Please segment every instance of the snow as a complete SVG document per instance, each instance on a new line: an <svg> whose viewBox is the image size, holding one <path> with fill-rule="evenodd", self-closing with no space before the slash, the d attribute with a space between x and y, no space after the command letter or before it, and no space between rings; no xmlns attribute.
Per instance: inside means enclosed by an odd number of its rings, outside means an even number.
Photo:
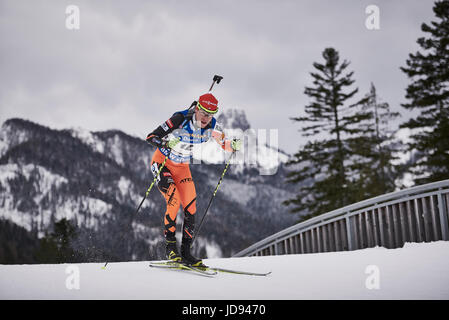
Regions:
<svg viewBox="0 0 449 320"><path fill-rule="evenodd" d="M311 299L449 299L449 241L438 241L429 243L408 243L401 249L387 249L379 247L347 252L341 252L278 256L217 259L206 259L205 263L212 266L260 272L271 270L272 274L266 277L261 277L221 273L215 277L211 278L185 271L150 268L147 262L133 262L111 263L103 270L103 263L44 265L0 265L0 299L126 299L183 300L186 296L191 300L253 300L257 299L284 300Z"/></svg>
<svg viewBox="0 0 449 320"><path fill-rule="evenodd" d="M132 182L128 179L122 176L121 176L119 181L118 184L117 183L119 189L122 196L123 197L124 197L128 194L132 184Z"/></svg>
<svg viewBox="0 0 449 320"><path fill-rule="evenodd" d="M207 256L212 258L224 256L219 245L215 242L210 242L208 241L205 246L205 248Z"/></svg>
<svg viewBox="0 0 449 320"><path fill-rule="evenodd" d="M32 164L21 165L17 164L9 164L0 165L0 184L10 192L10 187L8 184L8 180L12 180L17 178L22 174L28 181L33 173L34 174L37 175L40 183L39 191L44 192L48 192L53 184L58 187L62 184L68 182L66 178L57 174L52 173L45 168L41 166Z"/></svg>
<svg viewBox="0 0 449 320"><path fill-rule="evenodd" d="M25 131L19 130L10 125L8 125L4 123L0 129L0 157L2 157L8 150L15 146L20 144L28 139L28 135Z"/></svg>
<svg viewBox="0 0 449 320"><path fill-rule="evenodd" d="M30 164L25 165L13 164L0 165L0 186L5 191L0 194L0 218L9 220L29 231L33 230L33 224L37 223L39 226L42 222L48 225L51 216L51 212L47 212L43 215L34 215L18 211L15 207L15 202L13 193L9 182L22 176L28 181L37 181L35 188L38 193L33 199L36 204L39 204L44 197L48 195L51 195L52 187L58 188L62 185L68 183L67 179L62 176L53 173L41 166Z"/></svg>
<svg viewBox="0 0 449 320"><path fill-rule="evenodd" d="M156 245L160 240L161 229L158 225L158 227L149 227L146 225L136 222L132 221L132 228L134 231L135 236L140 238L141 239L145 239L145 241L148 245L152 247Z"/></svg>
<svg viewBox="0 0 449 320"><path fill-rule="evenodd" d="M78 221L78 226L82 225L86 227L97 231L102 221L104 221L107 216L109 216L112 208L112 205L105 202L99 199L84 196L80 196L80 197L66 201L61 202L58 206L58 210L54 213L56 221L63 218L70 220L74 219ZM90 212L90 215L79 215L78 212ZM50 223L47 220L46 223Z"/></svg>
<svg viewBox="0 0 449 320"><path fill-rule="evenodd" d="M119 165L124 166L125 166L125 163L123 157L123 152L122 145L120 139L118 135L114 135L113 142L112 140L110 144L108 147L108 152L110 153L110 157L116 161Z"/></svg>
<svg viewBox="0 0 449 320"><path fill-rule="evenodd" d="M0 134L0 157L1 157L5 154L9 147L9 144L3 139L2 138ZM1 130L0 133L1 135Z"/></svg>
<svg viewBox="0 0 449 320"><path fill-rule="evenodd" d="M256 186L252 185L246 185L232 179L228 179L226 182L220 185L221 191L227 198L240 204L244 206L247 206L251 200L257 196L257 190ZM214 181L215 186L213 188L216 186L216 182Z"/></svg>
<svg viewBox="0 0 449 320"><path fill-rule="evenodd" d="M95 151L100 153L104 153L105 148L104 144L101 140L96 138L90 131L81 127L74 127L69 130L71 134L74 138L80 139L82 142L90 147Z"/></svg>
<svg viewBox="0 0 449 320"><path fill-rule="evenodd" d="M77 219L83 225L97 230L100 222L112 210L112 205L105 202L99 199L83 196L58 202L58 210L55 211L54 208L40 207L39 214L33 214L29 212L21 212L15 206L14 198L9 181L17 178L22 175L26 181L36 181L35 189L38 193L33 199L38 206L41 203L42 199L48 196L52 197L52 187L58 189L69 181L64 177L53 173L41 166L30 164L25 165L15 164L0 165L0 186L5 192L0 193L0 218L9 220L31 232L34 227L38 226L39 236L44 236L43 227L50 225L52 217L56 219ZM82 215L78 215L79 212L90 212L91 216Z"/></svg>

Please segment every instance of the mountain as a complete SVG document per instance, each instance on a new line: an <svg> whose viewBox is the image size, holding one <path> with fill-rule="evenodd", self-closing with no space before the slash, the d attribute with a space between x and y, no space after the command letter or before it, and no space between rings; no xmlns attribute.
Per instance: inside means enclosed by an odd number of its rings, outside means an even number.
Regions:
<svg viewBox="0 0 449 320"><path fill-rule="evenodd" d="M40 239L51 233L56 222L67 218L77 229L77 237L72 246L83 255L85 261L105 261L143 260L163 258L163 215L166 205L157 189L153 189L138 214L134 215L136 209L153 178L149 166L154 149L145 142L143 137L134 137L118 130L92 132L78 128L55 130L27 120L15 118L5 121L0 130L0 222L1 233L16 234L28 233L27 242ZM273 146L255 140L251 154L234 159L223 181L206 218L194 249L202 257L226 257L296 222L297 217L289 214L281 202L293 196L289 186L285 185L285 170L283 162L289 157L284 153L277 153ZM229 155L221 152L217 144L209 144L201 155L210 155L211 160L191 164L191 169L197 192L197 221L200 221L208 202L224 168L224 161ZM245 114L232 112L221 114L220 122L250 129ZM181 229L183 214L180 210L177 230ZM21 232L13 232L11 222L15 229L20 228ZM16 244L14 251L20 250Z"/></svg>
<svg viewBox="0 0 449 320"><path fill-rule="evenodd" d="M226 110L222 113L217 116L217 121L221 124L223 128L227 128L240 129L243 131L250 129L251 127L246 117L245 111L238 109L231 108Z"/></svg>

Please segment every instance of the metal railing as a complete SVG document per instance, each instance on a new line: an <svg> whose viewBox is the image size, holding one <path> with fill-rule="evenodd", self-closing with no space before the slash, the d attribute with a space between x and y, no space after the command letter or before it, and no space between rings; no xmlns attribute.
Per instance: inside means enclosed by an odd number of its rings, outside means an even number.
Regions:
<svg viewBox="0 0 449 320"><path fill-rule="evenodd" d="M425 242L441 240L449 240L449 180L441 181L390 193L363 201L317 216L276 233L235 254L234 257L311 253L354 250L378 246L389 248L395 248L402 247L405 242Z"/></svg>

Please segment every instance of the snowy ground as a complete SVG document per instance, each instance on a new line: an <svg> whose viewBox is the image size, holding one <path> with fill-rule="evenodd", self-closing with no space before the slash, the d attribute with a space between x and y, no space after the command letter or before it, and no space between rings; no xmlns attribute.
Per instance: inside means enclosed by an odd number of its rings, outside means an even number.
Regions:
<svg viewBox="0 0 449 320"><path fill-rule="evenodd" d="M101 269L103 263L46 265L0 265L0 299L173 299L232 300L350 299L449 299L449 241L440 241L429 243L407 243L403 248L397 249L373 248L349 252L220 259L209 259L204 262L212 266L263 272L271 269L272 274L266 277L226 274L220 274L214 278L209 278L186 271L178 271L150 268L147 262L110 263L105 270Z"/></svg>

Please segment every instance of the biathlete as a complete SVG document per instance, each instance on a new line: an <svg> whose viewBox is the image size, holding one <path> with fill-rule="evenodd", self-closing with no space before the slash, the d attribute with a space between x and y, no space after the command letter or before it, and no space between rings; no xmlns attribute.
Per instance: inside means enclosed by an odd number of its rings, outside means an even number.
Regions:
<svg viewBox="0 0 449 320"><path fill-rule="evenodd" d="M195 187L189 167L192 157L193 149L200 144L207 142L211 137L225 150L231 152L240 150L242 141L238 139L228 140L214 117L218 110L218 101L210 92L200 96L197 102L192 105L189 109L177 112L148 135L146 141L157 148L153 156L151 164L152 172L156 179L158 187L166 202L166 210L164 220L164 232L166 243L166 255L167 259L188 264L194 266L202 266L202 260L195 257L191 254L191 247L195 229L196 195ZM176 238L176 218L181 204L184 212L181 249L180 254L178 252ZM158 175L159 170L165 159L164 166Z"/></svg>

